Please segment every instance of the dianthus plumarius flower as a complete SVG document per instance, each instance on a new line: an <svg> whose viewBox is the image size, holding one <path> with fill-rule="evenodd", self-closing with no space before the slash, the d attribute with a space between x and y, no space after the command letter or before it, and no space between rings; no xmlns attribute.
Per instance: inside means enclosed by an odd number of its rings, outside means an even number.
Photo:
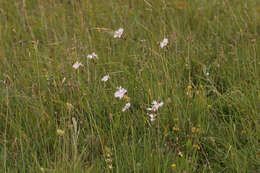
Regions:
<svg viewBox="0 0 260 173"><path fill-rule="evenodd" d="M155 114L149 114L150 120L152 121L156 120L156 116L158 115Z"/></svg>
<svg viewBox="0 0 260 173"><path fill-rule="evenodd" d="M154 101L152 103L153 106L151 108L147 108L148 111L154 111L154 112L158 110L159 108L163 106L164 103L162 102L158 103L160 102Z"/></svg>
<svg viewBox="0 0 260 173"><path fill-rule="evenodd" d="M109 80L111 78L109 77L111 76L107 75L105 76L100 80L104 82L105 82Z"/></svg>
<svg viewBox="0 0 260 173"><path fill-rule="evenodd" d="M77 69L81 66L83 66L83 64L77 61L77 62L74 63L73 66L74 69Z"/></svg>
<svg viewBox="0 0 260 173"><path fill-rule="evenodd" d="M168 39L166 38L165 37L161 43L160 41L160 46L161 48L165 47L168 43Z"/></svg>
<svg viewBox="0 0 260 173"><path fill-rule="evenodd" d="M123 28L119 28L118 30L114 32L114 38L120 38L122 36L124 29Z"/></svg>
<svg viewBox="0 0 260 173"><path fill-rule="evenodd" d="M98 60L98 56L94 51L93 53L88 55L87 58L90 59L97 58Z"/></svg>
<svg viewBox="0 0 260 173"><path fill-rule="evenodd" d="M129 103L127 103L122 110L124 112L128 109L130 108L131 104Z"/></svg>
<svg viewBox="0 0 260 173"><path fill-rule="evenodd" d="M123 88L120 86L121 87L117 87L117 90L114 94L115 97L117 98L117 97L121 99L122 99L127 92L127 90Z"/></svg>
<svg viewBox="0 0 260 173"><path fill-rule="evenodd" d="M183 157L183 155L181 151L179 151L178 154L180 157Z"/></svg>

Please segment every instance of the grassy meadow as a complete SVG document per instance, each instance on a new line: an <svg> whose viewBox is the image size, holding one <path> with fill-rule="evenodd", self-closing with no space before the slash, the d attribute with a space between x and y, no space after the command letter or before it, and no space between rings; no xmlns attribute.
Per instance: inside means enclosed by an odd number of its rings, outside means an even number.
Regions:
<svg viewBox="0 0 260 173"><path fill-rule="evenodd" d="M35 172L45 173L110 172L126 173L131 172L159 173L163 172L190 173L200 172L255 173L260 172L260 16L260 1L254 0L105 0L0 0L0 7L0 172L22 173ZM124 31L117 36L120 27ZM165 38L169 41L162 45ZM107 80L102 78L108 75Z"/></svg>

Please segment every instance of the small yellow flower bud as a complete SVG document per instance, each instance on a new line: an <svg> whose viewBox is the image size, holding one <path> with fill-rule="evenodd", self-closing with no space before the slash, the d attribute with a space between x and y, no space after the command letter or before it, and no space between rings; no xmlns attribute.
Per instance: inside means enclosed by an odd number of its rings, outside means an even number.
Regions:
<svg viewBox="0 0 260 173"><path fill-rule="evenodd" d="M64 130L58 129L57 128L56 132L59 136L63 136L65 134Z"/></svg>
<svg viewBox="0 0 260 173"><path fill-rule="evenodd" d="M175 131L179 131L180 130L179 127L173 127L174 132Z"/></svg>
<svg viewBox="0 0 260 173"><path fill-rule="evenodd" d="M176 164L174 163L172 164L171 165L172 168L176 167Z"/></svg>
<svg viewBox="0 0 260 173"><path fill-rule="evenodd" d="M198 150L200 150L200 146L196 144L195 144L192 146Z"/></svg>
<svg viewBox="0 0 260 173"><path fill-rule="evenodd" d="M129 97L126 95L125 94L123 98L128 102L130 102L130 97Z"/></svg>
<svg viewBox="0 0 260 173"><path fill-rule="evenodd" d="M66 105L67 105L67 109L70 111L75 107L70 103L67 102Z"/></svg>

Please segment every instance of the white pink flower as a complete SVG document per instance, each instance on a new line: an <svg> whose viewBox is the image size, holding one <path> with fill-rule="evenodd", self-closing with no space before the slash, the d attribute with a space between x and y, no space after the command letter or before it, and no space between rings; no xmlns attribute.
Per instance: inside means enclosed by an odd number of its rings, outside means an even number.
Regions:
<svg viewBox="0 0 260 173"><path fill-rule="evenodd" d="M121 87L117 87L117 90L114 94L115 97L117 98L117 97L121 99L122 99L127 92L127 90L123 88L120 86Z"/></svg>
<svg viewBox="0 0 260 173"><path fill-rule="evenodd" d="M97 58L98 60L98 56L94 51L93 53L88 55L87 58L90 59Z"/></svg>
<svg viewBox="0 0 260 173"><path fill-rule="evenodd" d="M162 102L158 103L157 101L153 101L152 104L153 106L151 108L147 108L148 111L152 111L156 112L159 108L163 106L164 103Z"/></svg>
<svg viewBox="0 0 260 173"><path fill-rule="evenodd" d="M156 116L158 115L154 114L149 114L150 118L151 122L152 121L156 120Z"/></svg>
<svg viewBox="0 0 260 173"><path fill-rule="evenodd" d="M82 63L77 61L77 62L74 63L73 66L74 69L78 69L81 65L82 66L84 65Z"/></svg>
<svg viewBox="0 0 260 173"><path fill-rule="evenodd" d="M124 29L123 28L119 28L118 30L114 32L114 38L120 38L122 36Z"/></svg>
<svg viewBox="0 0 260 173"><path fill-rule="evenodd" d="M160 41L160 46L161 48L165 47L168 43L168 39L166 38L165 37L161 43Z"/></svg>
<svg viewBox="0 0 260 173"><path fill-rule="evenodd" d="M130 108L131 104L129 103L127 103L122 110L124 112L128 109Z"/></svg>
<svg viewBox="0 0 260 173"><path fill-rule="evenodd" d="M111 78L109 77L111 76L107 75L105 76L100 80L104 82L105 82L109 80Z"/></svg>

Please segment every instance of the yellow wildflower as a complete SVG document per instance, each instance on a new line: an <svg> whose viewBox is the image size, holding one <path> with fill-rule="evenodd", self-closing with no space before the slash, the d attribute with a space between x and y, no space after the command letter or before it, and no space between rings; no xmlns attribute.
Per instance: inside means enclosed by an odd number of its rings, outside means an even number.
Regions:
<svg viewBox="0 0 260 173"><path fill-rule="evenodd" d="M67 109L70 111L75 107L70 103L67 102L66 105L67 105Z"/></svg>
<svg viewBox="0 0 260 173"><path fill-rule="evenodd" d="M179 131L180 130L179 127L173 127L174 132L175 131Z"/></svg>
<svg viewBox="0 0 260 173"><path fill-rule="evenodd" d="M172 168L176 167L176 164L174 163L172 164L171 165Z"/></svg>
<svg viewBox="0 0 260 173"><path fill-rule="evenodd" d="M194 144L193 147L199 150L200 150L200 146L196 144Z"/></svg>
<svg viewBox="0 0 260 173"><path fill-rule="evenodd" d="M188 84L187 89L191 89L192 87L193 86L189 85Z"/></svg>
<svg viewBox="0 0 260 173"><path fill-rule="evenodd" d="M60 129L57 129L56 132L59 136L63 136L65 133L65 131Z"/></svg>

